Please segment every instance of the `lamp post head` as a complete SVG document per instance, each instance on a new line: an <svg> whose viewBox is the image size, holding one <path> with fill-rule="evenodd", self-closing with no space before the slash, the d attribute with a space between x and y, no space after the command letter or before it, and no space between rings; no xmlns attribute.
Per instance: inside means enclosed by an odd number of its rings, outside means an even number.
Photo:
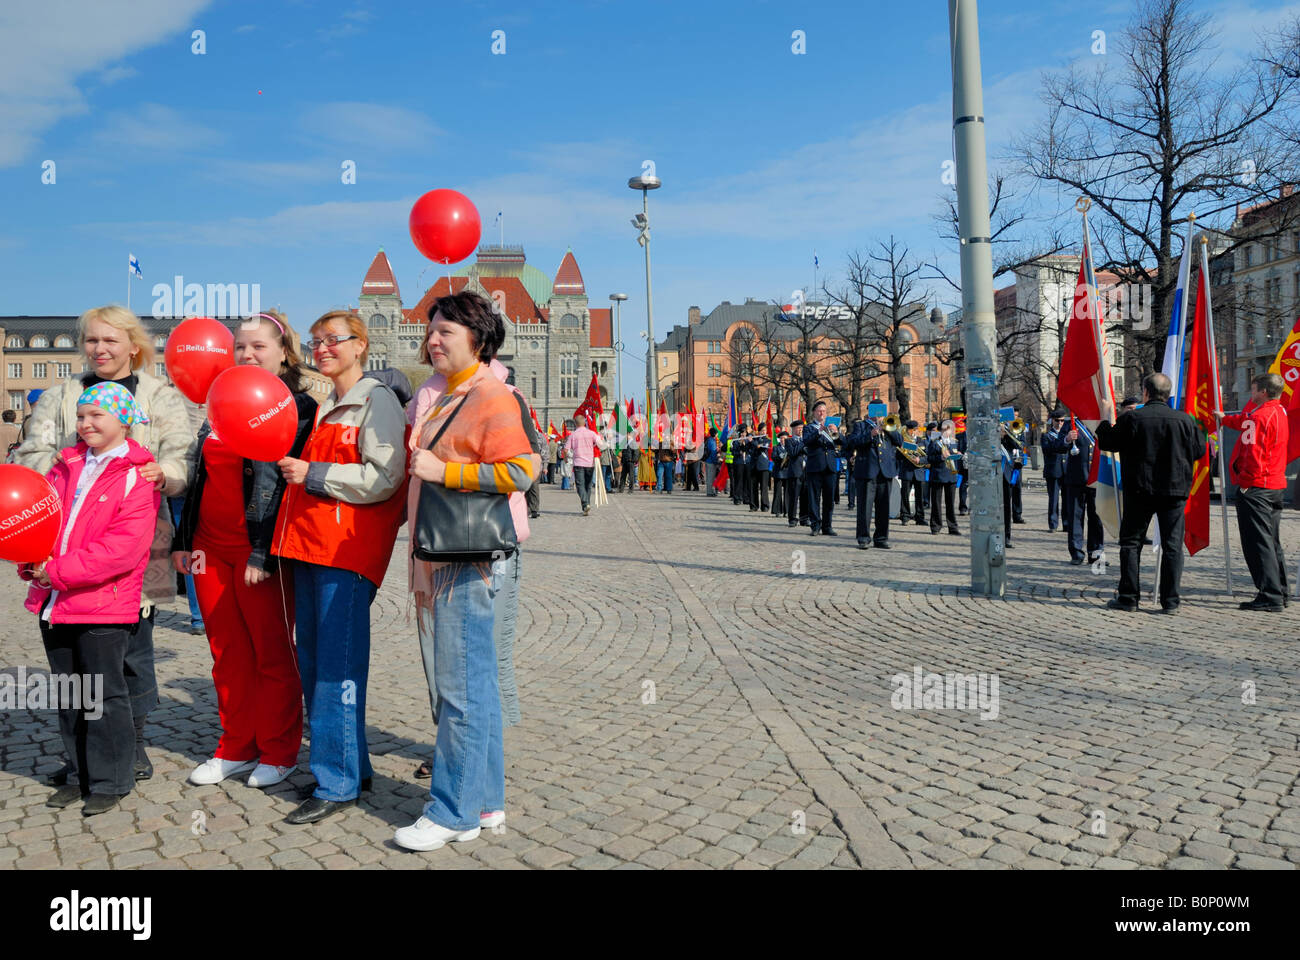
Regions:
<svg viewBox="0 0 1300 960"><path fill-rule="evenodd" d="M661 185L661 180L654 176L645 176L643 175L629 178L628 183L629 188L639 190L650 190L659 188Z"/></svg>
<svg viewBox="0 0 1300 960"><path fill-rule="evenodd" d="M609 299L612 301L625 301L629 299L628 294L619 293L609 295Z"/></svg>

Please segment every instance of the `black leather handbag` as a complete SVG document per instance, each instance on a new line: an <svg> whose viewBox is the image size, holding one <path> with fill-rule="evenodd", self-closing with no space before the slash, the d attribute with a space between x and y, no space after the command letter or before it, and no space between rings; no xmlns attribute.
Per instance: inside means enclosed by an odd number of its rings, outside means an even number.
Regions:
<svg viewBox="0 0 1300 960"><path fill-rule="evenodd" d="M420 560L440 562L489 562L510 557L518 547L517 535L508 501L508 494L480 491L450 490L440 483L422 482L412 535L414 556ZM463 399L440 428L427 449L432 450L464 404Z"/></svg>

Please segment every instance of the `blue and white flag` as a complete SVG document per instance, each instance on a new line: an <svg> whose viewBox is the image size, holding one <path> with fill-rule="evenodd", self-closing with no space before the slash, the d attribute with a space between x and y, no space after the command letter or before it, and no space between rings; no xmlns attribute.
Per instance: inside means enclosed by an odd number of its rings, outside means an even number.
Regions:
<svg viewBox="0 0 1300 960"><path fill-rule="evenodd" d="M133 254L129 254L128 267L128 273L143 278L143 276L137 259Z"/></svg>
<svg viewBox="0 0 1300 960"><path fill-rule="evenodd" d="M1190 270L1192 245L1192 224L1189 219L1186 239L1181 259L1161 372L1170 378L1172 386L1169 401L1171 407L1176 410L1181 409L1184 389L1184 349L1190 281Z"/></svg>
<svg viewBox="0 0 1300 960"><path fill-rule="evenodd" d="M817 267L819 266L819 260L814 250L814 266Z"/></svg>

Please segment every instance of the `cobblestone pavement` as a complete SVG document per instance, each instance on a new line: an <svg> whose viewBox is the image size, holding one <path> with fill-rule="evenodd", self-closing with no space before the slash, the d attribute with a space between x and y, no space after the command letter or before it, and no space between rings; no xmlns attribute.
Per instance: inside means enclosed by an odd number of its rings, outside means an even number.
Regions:
<svg viewBox="0 0 1300 960"><path fill-rule="evenodd" d="M693 493L620 495L582 519L574 493L547 486L524 561L516 660L525 722L507 731L507 821L503 831L425 855L403 852L391 840L393 829L417 817L426 788L411 772L430 752L433 732L413 624L406 619L404 563L396 562L375 603L368 722L376 786L355 810L305 828L281 822L310 778L305 764L289 781L265 792L236 781L194 788L185 776L216 747L217 720L206 641L190 634L181 603L161 611L156 637L162 701L146 727L156 774L111 813L86 821L76 807L50 811L42 777L60 763L54 717L43 710L0 713L0 865L20 867L289 868L846 868L867 867L1295 869L1300 862L1299 631L1285 615L1240 613L1224 594L1220 545L1187 561L1178 617L1106 612L1116 576L1069 565L1063 534L1047 532L1043 489L1026 491L1026 525L1015 527L1006 600L975 598L969 593L968 539L894 527L891 551L856 550L845 502L837 510L839 539L811 538L780 520ZM921 672L996 675L997 709L896 709L894 675ZM38 634L15 579L3 588L0 668L46 666ZM1283 537L1293 561L1300 556L1300 519L1287 518ZM1234 556L1237 601L1254 593L1240 553Z"/></svg>

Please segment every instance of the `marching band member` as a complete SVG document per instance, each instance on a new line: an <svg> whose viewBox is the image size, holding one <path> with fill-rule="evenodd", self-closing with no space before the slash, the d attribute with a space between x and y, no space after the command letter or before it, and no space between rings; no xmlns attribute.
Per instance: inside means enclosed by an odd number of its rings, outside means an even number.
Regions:
<svg viewBox="0 0 1300 960"><path fill-rule="evenodd" d="M930 492L930 529L932 534L938 534L943 523L941 504L945 507L948 534L960 535L954 509L955 490L957 475L954 466L961 454L957 440L953 437L954 425L952 420L944 420L940 429L931 431L927 447L927 456L930 466L929 488Z"/></svg>
<svg viewBox="0 0 1300 960"><path fill-rule="evenodd" d="M777 431L773 453L772 490L772 501L771 512L773 516L783 516L785 512L785 481L788 476L788 465L786 461L786 441L789 435L782 421L777 421Z"/></svg>
<svg viewBox="0 0 1300 960"><path fill-rule="evenodd" d="M1047 487L1049 504L1049 531L1056 531L1061 522L1059 505L1064 493L1064 479L1065 462L1069 447L1069 442L1063 440L1065 432L1066 413L1064 409L1058 408L1052 412L1050 426L1041 439L1040 444L1044 457L1043 475Z"/></svg>
<svg viewBox="0 0 1300 960"><path fill-rule="evenodd" d="M809 493L809 511L812 528L809 535L839 536L832 528L832 515L837 474L835 440L826 423L827 405L825 401L818 401L813 408L814 421L803 428L803 447L807 454L806 468Z"/></svg>
<svg viewBox="0 0 1300 960"><path fill-rule="evenodd" d="M915 464L904 455L898 461L900 484L900 523L905 524L915 518L916 525L924 525L928 492L925 479L926 468ZM909 442L918 444L923 456L926 443L925 438L920 434L918 421L910 420L905 424ZM915 513L913 513L910 501L915 490Z"/></svg>
<svg viewBox="0 0 1300 960"><path fill-rule="evenodd" d="M855 421L852 431L843 442L845 452L856 451L854 473L852 481L856 487L856 535L858 549L867 549L871 544L878 548L888 549L890 494L891 482L899 473L895 449L902 444L902 437L894 430L883 430L873 421ZM870 530L870 512L874 509L874 537Z"/></svg>
<svg viewBox="0 0 1300 960"><path fill-rule="evenodd" d="M1104 532L1095 508L1095 490L1087 485L1094 451L1091 439L1076 429L1071 429L1054 437L1044 437L1044 451L1050 454L1064 454L1063 484L1064 488L1064 523L1068 531L1067 543L1072 565L1082 565L1086 560L1095 561L1104 547ZM1084 525L1086 520L1087 535L1085 555Z"/></svg>
<svg viewBox="0 0 1300 960"><path fill-rule="evenodd" d="M751 512L767 512L769 508L769 496L768 487L772 473L771 448L771 440L764 434L758 432L750 442L750 464L748 485L749 491L748 500Z"/></svg>
<svg viewBox="0 0 1300 960"><path fill-rule="evenodd" d="M1001 439L1002 476L1004 519L1004 539L1007 550L1013 547L1011 531L1016 500L1015 491L1019 483L1023 465L1023 450L1007 427L1003 424Z"/></svg>
<svg viewBox="0 0 1300 960"><path fill-rule="evenodd" d="M788 526L808 525L807 489L805 482L806 453L803 448L802 433L805 423L801 420L794 420L791 425L791 434L785 442L786 472L787 472L785 497Z"/></svg>

